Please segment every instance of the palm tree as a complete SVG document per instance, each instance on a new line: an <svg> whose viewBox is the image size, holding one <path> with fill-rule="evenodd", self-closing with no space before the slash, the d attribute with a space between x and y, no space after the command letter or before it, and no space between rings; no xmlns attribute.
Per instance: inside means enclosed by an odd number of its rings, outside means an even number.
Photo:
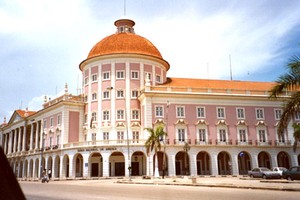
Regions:
<svg viewBox="0 0 300 200"><path fill-rule="evenodd" d="M168 134L164 131L164 127L161 125L154 130L153 128L145 128L150 134L149 138L146 140L145 145L148 156L153 150L154 148L155 154L155 177L157 177L159 176L158 171L158 158L157 152L161 150L161 139Z"/></svg>
<svg viewBox="0 0 300 200"><path fill-rule="evenodd" d="M291 97L287 99L284 99L285 101L283 112L280 120L278 124L278 134L280 135L284 134L284 131L288 125L291 119L293 119L299 113L300 109L300 89L299 91L300 83L300 56L293 56L289 61L287 65L288 72L280 76L276 82L277 83L270 91L270 98L278 99L283 97L281 96L284 95L289 91L291 92ZM300 125L293 125L294 129L294 137L295 141L293 145L294 152L296 150L297 144L300 139Z"/></svg>

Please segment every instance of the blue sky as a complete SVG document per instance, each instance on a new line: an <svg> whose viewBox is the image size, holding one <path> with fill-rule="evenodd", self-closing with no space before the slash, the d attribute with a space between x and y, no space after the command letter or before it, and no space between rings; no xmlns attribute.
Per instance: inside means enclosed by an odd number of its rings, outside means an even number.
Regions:
<svg viewBox="0 0 300 200"><path fill-rule="evenodd" d="M171 67L168 73L168 77L175 77L221 79L230 79L229 54L231 58L232 77L236 80L263 81L275 81L280 74L284 73L286 64L292 55L300 55L300 21L300 0L271 0L267 1L259 0L244 1L238 0L185 0L126 0L126 18L132 19L136 22L135 29L136 33L150 40L160 51L165 60L169 62ZM1 71L0 82L0 124L5 116L9 119L14 110L28 107L30 111L40 109L44 95L54 98L63 91L65 83L69 83L69 93L77 94L77 87L81 85L81 73L78 66L87 56L91 48L99 41L109 35L115 33L114 21L124 17L124 0L34 0L0 0L0 7L0 67Z"/></svg>

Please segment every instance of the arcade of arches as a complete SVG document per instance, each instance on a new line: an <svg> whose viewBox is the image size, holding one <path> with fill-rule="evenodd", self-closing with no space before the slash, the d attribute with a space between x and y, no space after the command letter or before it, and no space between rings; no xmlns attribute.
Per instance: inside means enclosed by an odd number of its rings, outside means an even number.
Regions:
<svg viewBox="0 0 300 200"><path fill-rule="evenodd" d="M184 151L178 151L175 155L165 154L161 150L157 154L157 160L155 155L147 156L143 151L135 151L131 156L131 168L128 169L126 153L119 151L114 151L107 155L99 152L78 152L72 155L66 154L62 156L58 155L49 155L44 157L40 166L40 157L35 157L24 160L16 160L10 161L12 167L15 173L18 178L24 178L35 179L40 177L41 169L51 169L53 178L100 177L109 177L128 176L130 170L131 176L136 176L153 175L156 167L160 175L172 176L189 175L232 175L236 174L243 175L247 174L249 170L255 167L266 167L270 168L276 166L288 168L292 167L292 161L288 153L284 151L279 152L275 158L271 158L270 153L263 151L259 152L257 156L253 156L258 160L254 160L250 153L246 151L240 151L236 157L225 151L221 151L216 155L212 156L208 151L199 151L196 155L192 155ZM295 164L300 164L300 155L298 155L297 160ZM158 164L156 166L156 159Z"/></svg>

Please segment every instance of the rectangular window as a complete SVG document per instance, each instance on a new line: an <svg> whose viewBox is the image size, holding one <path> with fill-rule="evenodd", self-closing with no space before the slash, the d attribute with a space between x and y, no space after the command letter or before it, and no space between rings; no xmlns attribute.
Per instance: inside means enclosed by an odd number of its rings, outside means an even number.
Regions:
<svg viewBox="0 0 300 200"><path fill-rule="evenodd" d="M137 98L139 94L140 93L136 90L132 90L131 97L133 98Z"/></svg>
<svg viewBox="0 0 300 200"><path fill-rule="evenodd" d="M139 118L139 110L132 110L132 119L134 120L138 120Z"/></svg>
<svg viewBox="0 0 300 200"><path fill-rule="evenodd" d="M104 91L103 94L103 99L109 99L110 97L110 92L108 91Z"/></svg>
<svg viewBox="0 0 300 200"><path fill-rule="evenodd" d="M54 123L54 118L52 118L54 117L50 118L50 126L53 127Z"/></svg>
<svg viewBox="0 0 300 200"><path fill-rule="evenodd" d="M124 132L122 131L118 131L117 134L117 143L123 143L124 137Z"/></svg>
<svg viewBox="0 0 300 200"><path fill-rule="evenodd" d="M117 98L123 98L124 96L124 91L122 90L117 90Z"/></svg>
<svg viewBox="0 0 300 200"><path fill-rule="evenodd" d="M98 113L94 112L92 114L92 120L90 121L97 121L97 114Z"/></svg>
<svg viewBox="0 0 300 200"><path fill-rule="evenodd" d="M59 145L60 145L60 135L57 135L56 138L56 144Z"/></svg>
<svg viewBox="0 0 300 200"><path fill-rule="evenodd" d="M217 118L225 118L225 108L222 108L218 107L217 110Z"/></svg>
<svg viewBox="0 0 300 200"><path fill-rule="evenodd" d="M43 128L47 128L47 121L45 119L43 122Z"/></svg>
<svg viewBox="0 0 300 200"><path fill-rule="evenodd" d="M241 129L240 128L239 133L240 142L246 142L246 130L245 129Z"/></svg>
<svg viewBox="0 0 300 200"><path fill-rule="evenodd" d="M124 118L124 110L117 110L117 119L119 120L123 120Z"/></svg>
<svg viewBox="0 0 300 200"><path fill-rule="evenodd" d="M226 130L224 129L220 129L219 132L220 142L226 142Z"/></svg>
<svg viewBox="0 0 300 200"><path fill-rule="evenodd" d="M138 71L132 71L131 74L131 78L134 79L138 79L139 78L139 74Z"/></svg>
<svg viewBox="0 0 300 200"><path fill-rule="evenodd" d="M110 73L108 72L103 72L103 80L109 80L110 78Z"/></svg>
<svg viewBox="0 0 300 200"><path fill-rule="evenodd" d="M116 78L119 79L124 79L124 71L117 71L116 74Z"/></svg>
<svg viewBox="0 0 300 200"><path fill-rule="evenodd" d="M180 142L184 142L185 140L185 129L178 129L178 141Z"/></svg>
<svg viewBox="0 0 300 200"><path fill-rule="evenodd" d="M205 107L198 107L196 108L197 110L197 118L205 118Z"/></svg>
<svg viewBox="0 0 300 200"><path fill-rule="evenodd" d="M244 108L238 108L236 109L237 115L237 119L245 119L245 112Z"/></svg>
<svg viewBox="0 0 300 200"><path fill-rule="evenodd" d="M110 120L110 116L109 111L103 111L103 120L105 121Z"/></svg>
<svg viewBox="0 0 300 200"><path fill-rule="evenodd" d="M95 142L96 140L96 133L92 133L92 141Z"/></svg>
<svg viewBox="0 0 300 200"><path fill-rule="evenodd" d="M89 115L85 114L84 119L84 123L87 123L88 116Z"/></svg>
<svg viewBox="0 0 300 200"><path fill-rule="evenodd" d="M49 146L52 147L53 141L53 137L49 137Z"/></svg>
<svg viewBox="0 0 300 200"><path fill-rule="evenodd" d="M256 118L259 119L264 119L264 114L263 109L256 109Z"/></svg>
<svg viewBox="0 0 300 200"><path fill-rule="evenodd" d="M109 132L103 132L103 140L109 140Z"/></svg>
<svg viewBox="0 0 300 200"><path fill-rule="evenodd" d="M89 84L88 83L88 79L89 81L88 77L85 77L84 82L85 85Z"/></svg>
<svg viewBox="0 0 300 200"><path fill-rule="evenodd" d="M97 81L97 74L93 74L92 77L92 81L95 82Z"/></svg>
<svg viewBox="0 0 300 200"><path fill-rule="evenodd" d="M205 142L206 140L206 133L205 129L199 129L199 141L201 142Z"/></svg>
<svg viewBox="0 0 300 200"><path fill-rule="evenodd" d="M92 100L97 100L97 93L93 93L92 96Z"/></svg>
<svg viewBox="0 0 300 200"><path fill-rule="evenodd" d="M156 81L157 83L161 83L161 76L157 75L156 76Z"/></svg>
<svg viewBox="0 0 300 200"><path fill-rule="evenodd" d="M60 125L61 125L61 115L58 115L57 118L57 124Z"/></svg>
<svg viewBox="0 0 300 200"><path fill-rule="evenodd" d="M177 110L176 114L177 112L177 117L184 117L185 115L184 111L184 107L183 106L179 106L175 108L177 109Z"/></svg>
<svg viewBox="0 0 300 200"><path fill-rule="evenodd" d="M131 142L135 143L139 143L139 131L134 131L132 132L133 136L133 141Z"/></svg>
<svg viewBox="0 0 300 200"><path fill-rule="evenodd" d="M163 117L163 106L156 106L155 109L155 116L158 117Z"/></svg>
<svg viewBox="0 0 300 200"><path fill-rule="evenodd" d="M266 139L265 130L259 130L259 141L262 142L266 142Z"/></svg>
<svg viewBox="0 0 300 200"><path fill-rule="evenodd" d="M275 120L280 120L281 119L282 111L281 109L275 109Z"/></svg>

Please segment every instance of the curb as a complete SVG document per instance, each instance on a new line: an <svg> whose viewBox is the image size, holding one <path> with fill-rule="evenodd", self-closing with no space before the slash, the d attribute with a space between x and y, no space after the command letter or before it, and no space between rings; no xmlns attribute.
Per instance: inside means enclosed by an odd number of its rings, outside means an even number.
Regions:
<svg viewBox="0 0 300 200"><path fill-rule="evenodd" d="M173 183L155 182L142 182L124 181L118 181L114 183L125 184L136 184L155 185L163 185L178 186L182 186L201 187L214 187L227 188L246 189L265 190L285 191L292 191L296 192L300 191L300 188L294 188L276 187L264 187L246 186L233 185L219 184L200 184L194 183L196 184L182 183Z"/></svg>

